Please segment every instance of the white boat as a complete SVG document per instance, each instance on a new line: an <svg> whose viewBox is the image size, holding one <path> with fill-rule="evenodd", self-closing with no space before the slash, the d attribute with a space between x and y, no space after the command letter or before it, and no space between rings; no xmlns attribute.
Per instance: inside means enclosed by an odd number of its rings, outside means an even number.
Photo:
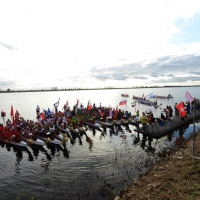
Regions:
<svg viewBox="0 0 200 200"><path fill-rule="evenodd" d="M22 141L26 142L27 145L36 145L43 146L44 145L44 141L42 141L42 140L38 138L35 140L32 138L28 138L21 136ZM32 136L32 133L29 133L30 137Z"/></svg>

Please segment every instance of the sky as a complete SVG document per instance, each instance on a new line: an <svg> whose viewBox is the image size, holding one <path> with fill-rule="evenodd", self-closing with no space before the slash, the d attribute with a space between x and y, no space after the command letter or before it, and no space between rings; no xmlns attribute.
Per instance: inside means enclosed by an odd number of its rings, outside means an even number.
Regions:
<svg viewBox="0 0 200 200"><path fill-rule="evenodd" d="M17 90L50 89L53 87L58 87L58 89L77 88L127 87L178 85L200 85L200 5L199 0L111 0L27 0L0 0L0 90Z"/></svg>

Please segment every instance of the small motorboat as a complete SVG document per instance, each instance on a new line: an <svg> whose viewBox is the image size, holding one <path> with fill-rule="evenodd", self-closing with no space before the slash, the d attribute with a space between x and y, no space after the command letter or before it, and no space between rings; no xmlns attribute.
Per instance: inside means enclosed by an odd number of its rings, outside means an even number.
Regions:
<svg viewBox="0 0 200 200"><path fill-rule="evenodd" d="M129 97L129 94L125 93L120 95L123 97Z"/></svg>
<svg viewBox="0 0 200 200"><path fill-rule="evenodd" d="M169 99L174 98L170 93L167 97Z"/></svg>

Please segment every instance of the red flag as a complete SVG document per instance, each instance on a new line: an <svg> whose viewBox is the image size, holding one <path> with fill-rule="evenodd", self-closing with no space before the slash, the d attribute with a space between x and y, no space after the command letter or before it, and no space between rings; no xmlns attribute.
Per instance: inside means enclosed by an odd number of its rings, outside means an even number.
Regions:
<svg viewBox="0 0 200 200"><path fill-rule="evenodd" d="M92 109L92 106L89 99L88 103L87 108L88 111Z"/></svg>
<svg viewBox="0 0 200 200"><path fill-rule="evenodd" d="M11 110L10 114L12 119L12 123L14 126L15 121L14 123L14 110L12 104L11 106Z"/></svg>
<svg viewBox="0 0 200 200"><path fill-rule="evenodd" d="M45 120L45 116L44 113L41 113L41 119L44 120Z"/></svg>
<svg viewBox="0 0 200 200"><path fill-rule="evenodd" d="M176 105L176 107L178 110L181 116L181 117L185 117L186 115L186 111L182 102L180 102L180 103Z"/></svg>
<svg viewBox="0 0 200 200"><path fill-rule="evenodd" d="M99 109L98 108L100 116L103 117L104 113Z"/></svg>
<svg viewBox="0 0 200 200"><path fill-rule="evenodd" d="M118 115L118 105L117 105L114 115L116 118Z"/></svg>
<svg viewBox="0 0 200 200"><path fill-rule="evenodd" d="M14 110L12 104L11 107L11 112L10 113L11 117L14 117Z"/></svg>

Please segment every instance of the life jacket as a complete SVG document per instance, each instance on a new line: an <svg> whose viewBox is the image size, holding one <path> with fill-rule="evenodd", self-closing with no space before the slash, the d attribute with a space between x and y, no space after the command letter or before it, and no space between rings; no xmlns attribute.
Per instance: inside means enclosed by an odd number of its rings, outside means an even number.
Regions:
<svg viewBox="0 0 200 200"><path fill-rule="evenodd" d="M141 118L140 116L141 123L144 124L146 123L146 116L142 116Z"/></svg>

